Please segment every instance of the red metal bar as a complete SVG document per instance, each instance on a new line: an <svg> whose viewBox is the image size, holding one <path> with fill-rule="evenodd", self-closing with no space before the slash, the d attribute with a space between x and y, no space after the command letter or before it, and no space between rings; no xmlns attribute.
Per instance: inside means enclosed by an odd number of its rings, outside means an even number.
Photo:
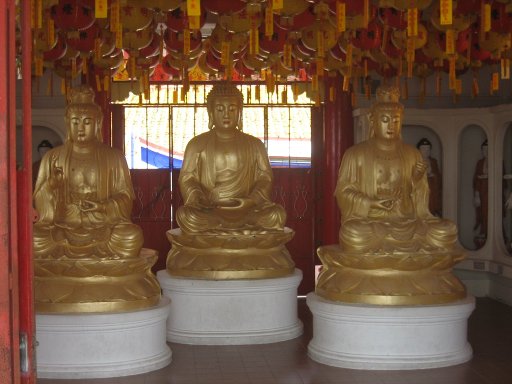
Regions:
<svg viewBox="0 0 512 384"><path fill-rule="evenodd" d="M28 357L27 364L21 374L21 384L34 384L36 379L35 352L34 342L35 338L34 303L33 288L32 233L32 139L31 76L32 40L31 25L31 7L30 0L22 0L21 24L22 28L22 130L23 161L22 170L18 175L18 208L17 213L18 219L19 277L20 291L19 295L20 307L20 331L26 334Z"/></svg>

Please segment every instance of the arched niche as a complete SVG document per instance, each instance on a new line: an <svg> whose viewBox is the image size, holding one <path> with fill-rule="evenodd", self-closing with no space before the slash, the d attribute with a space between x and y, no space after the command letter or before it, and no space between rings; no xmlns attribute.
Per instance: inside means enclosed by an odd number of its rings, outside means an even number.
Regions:
<svg viewBox="0 0 512 384"><path fill-rule="evenodd" d="M483 144L487 140L487 136L483 128L477 125L469 125L463 129L459 138L458 181L458 226L460 243L468 250L477 250L484 246L487 240L487 227L489 220L489 213L488 198L489 194L488 175L488 170L485 166Z"/></svg>
<svg viewBox="0 0 512 384"><path fill-rule="evenodd" d="M432 213L438 216L442 216L442 166L443 150L441 141L438 135L433 130L428 127L419 125L404 125L402 131L402 137L404 142L414 147L418 147L418 143L426 139L431 145L429 160L428 178L430 191L429 206Z"/></svg>
<svg viewBox="0 0 512 384"><path fill-rule="evenodd" d="M505 130L503 141L503 169L502 200L504 205L502 225L503 233L503 241L509 255L512 255L512 123L509 123Z"/></svg>
<svg viewBox="0 0 512 384"><path fill-rule="evenodd" d="M33 161L39 160L39 155L37 149L42 140L48 140L54 147L62 144L64 138L55 129L44 126L36 125L32 127L32 144L31 148ZM21 126L17 126L16 132L17 136L16 160L18 164L21 164L23 160L23 146L22 133Z"/></svg>

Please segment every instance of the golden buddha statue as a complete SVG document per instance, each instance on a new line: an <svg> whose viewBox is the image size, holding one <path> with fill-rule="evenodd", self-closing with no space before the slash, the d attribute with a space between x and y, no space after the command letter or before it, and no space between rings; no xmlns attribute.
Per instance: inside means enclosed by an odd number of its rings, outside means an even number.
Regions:
<svg viewBox="0 0 512 384"><path fill-rule="evenodd" d="M339 245L321 246L317 252L324 265L316 287L317 294L332 300L389 305L427 304L449 302L463 298L466 294L464 286L451 272L451 267L465 256L457 243L457 228L453 222L433 216L429 210L429 189L426 174L427 165L417 149L402 142L401 133L403 107L399 102L399 90L395 87L382 87L377 90L377 101L371 108L369 117L371 138L348 149L341 162L335 194L341 213L341 225L339 233Z"/></svg>
<svg viewBox="0 0 512 384"><path fill-rule="evenodd" d="M160 297L160 287L150 269L157 259L156 252L142 248L143 237L141 228L131 222L130 217L134 195L129 172L124 156L121 152L102 143L101 133L102 113L100 107L94 103L94 94L91 88L84 86L70 90L65 119L68 131L65 144L49 151L42 159L33 195L36 210L39 216L33 228L33 242L35 265L36 310L44 312L104 312L137 309L155 305Z"/></svg>
<svg viewBox="0 0 512 384"><path fill-rule="evenodd" d="M286 213L282 207L272 202L270 198L273 176L265 147L260 140L241 131L243 94L231 83L221 83L214 86L207 98L210 131L194 137L187 145L178 184L185 203L177 210L177 219L180 229L166 232L173 245L167 260L167 270L172 275L217 279L260 278L277 277L293 273L294 265L284 244L292 238L294 232L284 228Z"/></svg>

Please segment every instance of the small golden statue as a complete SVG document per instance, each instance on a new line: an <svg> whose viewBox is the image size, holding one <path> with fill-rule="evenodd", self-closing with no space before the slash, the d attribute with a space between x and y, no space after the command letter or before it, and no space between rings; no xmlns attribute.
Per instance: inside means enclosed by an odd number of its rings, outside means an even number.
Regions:
<svg viewBox="0 0 512 384"><path fill-rule="evenodd" d="M403 107L399 102L399 90L395 87L382 87L377 90L377 101L370 110L370 139L348 149L341 163L335 195L341 212L341 227L339 233L339 245L321 246L317 252L324 266L315 289L318 294L330 300L383 305L409 305L443 303L465 298L465 287L451 272L452 266L464 258L464 253L457 243L457 229L453 222L433 216L429 210L429 191L426 173L427 166L418 150L402 142L401 131Z"/></svg>
<svg viewBox="0 0 512 384"><path fill-rule="evenodd" d="M68 131L65 144L49 151L42 159L34 192L34 201L39 217L34 225L33 238L35 265L35 294L36 310L40 312L107 312L137 309L155 305L160 300L160 287L150 269L157 259L156 251L142 249L143 237L141 229L130 221L134 193L126 160L121 152L102 143L101 133L102 113L100 107L94 103L94 94L91 88L83 86L70 90L65 119Z"/></svg>
<svg viewBox="0 0 512 384"><path fill-rule="evenodd" d="M294 265L284 245L295 234L284 226L286 215L284 208L270 201L273 175L265 148L260 140L241 131L243 99L242 93L231 83L216 84L207 97L210 131L197 136L191 140L187 146L179 179L179 185L185 204L177 210L177 220L180 228L166 232L173 245L167 260L167 270L171 275L212 279L246 279L279 277L293 273Z"/></svg>

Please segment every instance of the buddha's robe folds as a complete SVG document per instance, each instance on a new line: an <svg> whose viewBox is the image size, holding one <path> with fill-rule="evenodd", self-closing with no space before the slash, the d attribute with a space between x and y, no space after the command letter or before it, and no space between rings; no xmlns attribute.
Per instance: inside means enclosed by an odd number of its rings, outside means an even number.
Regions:
<svg viewBox="0 0 512 384"><path fill-rule="evenodd" d="M396 151L384 152L377 148L373 138L347 150L344 156L340 167L337 186L335 194L341 213L341 226L339 234L340 247L345 251L352 253L381 252L448 251L454 247L457 237L456 227L452 222L435 217L429 211L429 192L426 173L418 181L413 181L413 170L416 164L422 160L420 151L399 141ZM370 207L372 199L398 199L390 210Z"/></svg>
<svg viewBox="0 0 512 384"><path fill-rule="evenodd" d="M221 233L239 230L251 232L258 232L272 230L282 230L286 219L286 213L282 207L271 202L270 197L273 177L268 157L263 144L259 139L237 130L231 141L221 143L214 132L210 131L197 136L190 141L186 148L183 166L180 173L179 185L185 204L177 210L177 222L184 233ZM216 206L216 202L234 198L250 199L254 204L241 208L223 208ZM219 156L231 157L231 167L219 170ZM200 200L207 201L211 207L204 207L199 204ZM235 163L237 169L231 168Z"/></svg>
<svg viewBox="0 0 512 384"><path fill-rule="evenodd" d="M143 243L142 229L130 221L132 205L134 194L126 161L122 153L99 142L85 162L85 174L75 178L72 167L80 165L80 160L73 158L72 145L68 144L55 148L46 154L42 161L34 192L35 207L39 214L39 220L34 225L34 254L36 258L61 258L65 257L76 258L129 258L138 256ZM61 167L63 174L63 182L57 189L50 186L51 167ZM84 200L99 202L103 208L98 211L85 212L79 208ZM80 193L80 184L85 177L89 180L88 192Z"/></svg>

